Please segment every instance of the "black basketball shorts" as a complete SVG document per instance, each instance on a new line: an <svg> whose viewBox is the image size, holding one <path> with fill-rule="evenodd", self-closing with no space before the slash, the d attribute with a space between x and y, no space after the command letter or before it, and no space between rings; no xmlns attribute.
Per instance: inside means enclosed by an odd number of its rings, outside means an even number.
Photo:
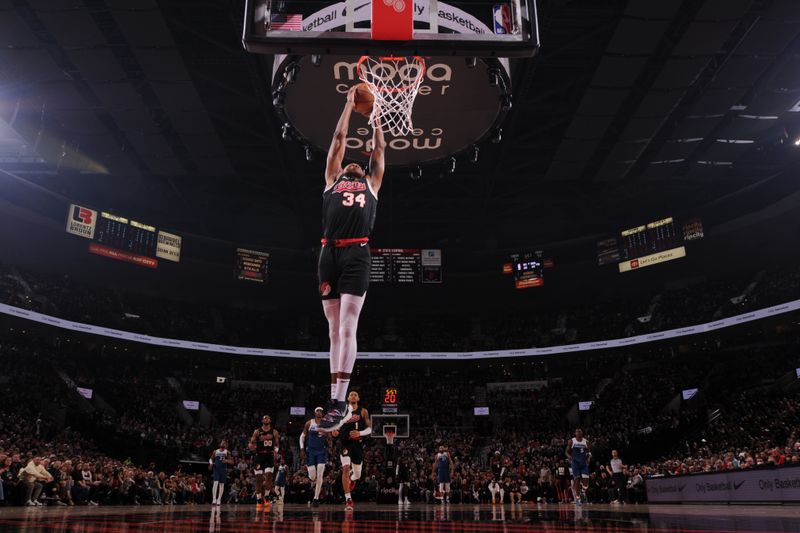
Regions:
<svg viewBox="0 0 800 533"><path fill-rule="evenodd" d="M256 474L267 473L272 473L274 470L274 455L270 453L271 454L256 454L254 462L254 470Z"/></svg>
<svg viewBox="0 0 800 533"><path fill-rule="evenodd" d="M320 295L323 300L340 298L342 294L350 294L363 297L368 288L371 262L371 256L368 244L337 247L329 244L322 247L319 258L318 268L319 290Z"/></svg>
<svg viewBox="0 0 800 533"><path fill-rule="evenodd" d="M356 465L361 465L363 462L363 443L359 440L348 440L341 443L340 454L340 461L343 466L351 464Z"/></svg>

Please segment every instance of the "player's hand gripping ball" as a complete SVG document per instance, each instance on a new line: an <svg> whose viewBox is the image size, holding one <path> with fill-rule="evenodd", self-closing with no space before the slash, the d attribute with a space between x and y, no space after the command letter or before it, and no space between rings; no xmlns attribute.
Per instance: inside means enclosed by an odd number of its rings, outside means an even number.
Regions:
<svg viewBox="0 0 800 533"><path fill-rule="evenodd" d="M366 83L360 83L349 89L352 93L352 99L355 111L368 118L372 113L374 102L374 96L368 87Z"/></svg>

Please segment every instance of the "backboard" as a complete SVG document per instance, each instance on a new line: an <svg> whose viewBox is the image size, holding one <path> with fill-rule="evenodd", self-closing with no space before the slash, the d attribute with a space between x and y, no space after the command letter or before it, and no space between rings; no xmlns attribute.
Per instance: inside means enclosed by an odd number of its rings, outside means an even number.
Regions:
<svg viewBox="0 0 800 533"><path fill-rule="evenodd" d="M384 432L387 427L395 427L395 438L408 438L410 435L410 415L406 414L391 415L381 414L371 414L372 432L370 437L377 438L384 438L385 434Z"/></svg>
<svg viewBox="0 0 800 533"><path fill-rule="evenodd" d="M336 2L305 0L247 0L243 33L243 44L249 52L272 54L403 55L491 57L525 57L534 55L539 45L535 0L486 1L478 0L347 0ZM381 10L387 10L391 16L407 13L407 32L402 27L406 22L392 17L390 24L381 23Z"/></svg>

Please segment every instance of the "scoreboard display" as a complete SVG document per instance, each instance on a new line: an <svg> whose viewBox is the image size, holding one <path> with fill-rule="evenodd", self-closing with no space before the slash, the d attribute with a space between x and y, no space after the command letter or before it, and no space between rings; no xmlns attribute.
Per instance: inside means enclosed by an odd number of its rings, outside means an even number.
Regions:
<svg viewBox="0 0 800 533"><path fill-rule="evenodd" d="M179 263L182 239L180 236L158 230L153 226L107 212L99 212L86 207L72 204L69 211L66 229L68 233L91 240L88 251L93 254L150 268L157 268L159 258Z"/></svg>
<svg viewBox="0 0 800 533"><path fill-rule="evenodd" d="M671 216L662 219L624 230L620 233L618 238L610 238L597 242L597 260L599 266L617 262L620 273L635 270L640 268L681 258L686 256L685 242L703 238L704 234L702 222L696 218L690 220L681 226L676 224L675 220Z"/></svg>
<svg viewBox="0 0 800 533"><path fill-rule="evenodd" d="M664 251L674 247L683 240L676 232L672 216L663 219L633 228L628 229L621 232L622 242L620 253L620 259L624 261L633 259Z"/></svg>
<svg viewBox="0 0 800 533"><path fill-rule="evenodd" d="M95 240L98 244L152 258L156 257L157 236L155 227L108 213L101 212L95 232Z"/></svg>
<svg viewBox="0 0 800 533"><path fill-rule="evenodd" d="M519 289L542 286L544 284L543 269L543 262L537 258L527 258L514 263L515 288Z"/></svg>
<svg viewBox="0 0 800 533"><path fill-rule="evenodd" d="M503 264L503 274L513 274L514 278L514 285L516 289L524 289L536 287L540 287L544 285L544 275L543 270L546 268L553 268L553 263L552 259L543 259L543 251L539 250L537 251L514 254L510 257L511 261Z"/></svg>
<svg viewBox="0 0 800 533"><path fill-rule="evenodd" d="M398 391L396 387L386 387L384 390L382 406L384 414L396 414L398 411Z"/></svg>
<svg viewBox="0 0 800 533"><path fill-rule="evenodd" d="M236 279L241 280L253 281L261 283L265 282L268 276L269 254L265 252L240 248L236 248L235 268L234 275Z"/></svg>
<svg viewBox="0 0 800 533"><path fill-rule="evenodd" d="M393 283L402 284L411 283L415 284L442 283L442 262L441 249L409 249L371 248L372 259L370 275L370 283Z"/></svg>

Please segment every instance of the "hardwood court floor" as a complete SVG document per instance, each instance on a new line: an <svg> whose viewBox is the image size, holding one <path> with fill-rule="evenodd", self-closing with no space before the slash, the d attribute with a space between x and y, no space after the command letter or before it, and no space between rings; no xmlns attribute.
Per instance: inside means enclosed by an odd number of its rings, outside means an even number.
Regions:
<svg viewBox="0 0 800 533"><path fill-rule="evenodd" d="M460 505L434 506L418 504L405 507L357 503L355 511L347 512L340 506L322 506L316 510L304 505L273 505L271 512L257 511L253 505L227 505L217 509L210 506L157 506L0 508L0 531L64 531L110 533L133 531L173 532L260 531L295 533L395 533L404 532L427 533L556 533L568 532L595 533L683 533L734 532L741 533L800 532L800 506L751 506L589 505L578 507L571 505Z"/></svg>

